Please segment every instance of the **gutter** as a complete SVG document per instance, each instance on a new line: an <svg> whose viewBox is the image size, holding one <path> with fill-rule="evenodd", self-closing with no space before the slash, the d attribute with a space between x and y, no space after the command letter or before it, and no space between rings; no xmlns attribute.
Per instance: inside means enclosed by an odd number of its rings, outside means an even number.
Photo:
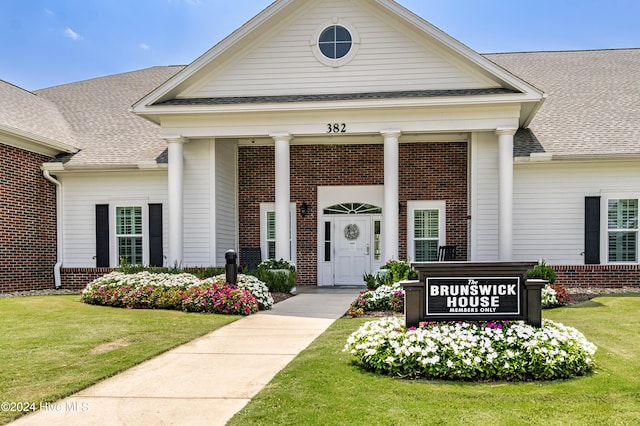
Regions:
<svg viewBox="0 0 640 426"><path fill-rule="evenodd" d="M62 183L52 176L51 177L50 171L45 169L43 172L44 177L49 181L56 185L56 222L57 226L56 239L56 248L57 260L54 269L54 278L55 288L58 289L62 287L61 274L61 269L63 261L62 231L62 224Z"/></svg>

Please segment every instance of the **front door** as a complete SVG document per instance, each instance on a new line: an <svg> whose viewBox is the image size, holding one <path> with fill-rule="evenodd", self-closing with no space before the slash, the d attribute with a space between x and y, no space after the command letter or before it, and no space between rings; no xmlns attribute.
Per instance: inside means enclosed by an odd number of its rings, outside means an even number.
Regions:
<svg viewBox="0 0 640 426"><path fill-rule="evenodd" d="M334 266L334 285L364 285L363 274L377 271L380 256L375 252L377 246L371 230L380 222L378 217L370 215L344 215L346 216L335 216L334 227L335 255Z"/></svg>

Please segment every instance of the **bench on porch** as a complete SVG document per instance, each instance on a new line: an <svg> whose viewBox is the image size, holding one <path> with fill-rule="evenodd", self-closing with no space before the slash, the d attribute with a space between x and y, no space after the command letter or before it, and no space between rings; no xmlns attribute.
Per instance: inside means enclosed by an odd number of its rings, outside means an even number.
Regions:
<svg viewBox="0 0 640 426"><path fill-rule="evenodd" d="M243 272L247 272L257 270L258 266L262 261L261 254L261 247L246 247L244 248L240 248L239 258L239 264Z"/></svg>
<svg viewBox="0 0 640 426"><path fill-rule="evenodd" d="M452 245L446 245L444 246L440 246L438 252L438 260L439 262L450 261L455 261L456 259L456 253L457 247Z"/></svg>

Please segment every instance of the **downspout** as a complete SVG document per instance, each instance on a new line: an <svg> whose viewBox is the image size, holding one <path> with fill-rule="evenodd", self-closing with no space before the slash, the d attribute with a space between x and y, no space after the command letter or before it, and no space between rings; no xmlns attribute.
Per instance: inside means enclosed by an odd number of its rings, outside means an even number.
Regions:
<svg viewBox="0 0 640 426"><path fill-rule="evenodd" d="M62 195L61 197L62 189L62 183L59 181L50 174L49 170L43 170L44 177L56 186L56 221L57 227L56 238L57 256L56 263L54 267L54 278L55 288L58 289L62 287L61 274L61 269L63 261L62 232Z"/></svg>

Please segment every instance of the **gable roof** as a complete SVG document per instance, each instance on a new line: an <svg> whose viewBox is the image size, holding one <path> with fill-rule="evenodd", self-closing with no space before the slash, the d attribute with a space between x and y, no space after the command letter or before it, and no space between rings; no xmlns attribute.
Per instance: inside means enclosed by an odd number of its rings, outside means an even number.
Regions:
<svg viewBox="0 0 640 426"><path fill-rule="evenodd" d="M166 148L166 143L161 137L160 127L132 113L129 109L134 102L181 70L183 66L170 66L166 67L154 67L136 71L87 80L40 90L34 92L40 97L57 106L61 114L69 124L75 136L75 144L81 150L66 161L65 165L77 167L94 166L129 166L156 160Z"/></svg>
<svg viewBox="0 0 640 426"><path fill-rule="evenodd" d="M69 125L55 104L33 93L6 82L0 80L0 137L0 141L28 150L50 156L54 156L62 152L70 153L78 151L73 147L74 141L74 136Z"/></svg>
<svg viewBox="0 0 640 426"><path fill-rule="evenodd" d="M547 92L549 97L537 113L528 130L519 132L516 139L516 157L543 152L559 157L568 156L598 156L640 154L640 49L620 49L614 50L571 51L491 54L484 56Z"/></svg>
<svg viewBox="0 0 640 426"><path fill-rule="evenodd" d="M543 99L541 91L475 52L392 0L300 0L278 0L192 63L171 79L134 105L135 112L159 123L161 114L208 113L225 111L224 105L250 105L250 111L296 109L295 102L318 102L357 98L362 106L379 106L380 100L405 97L422 98L427 106L437 97L439 104L446 103L453 93L451 102L459 102L457 90L469 90L464 93L470 101L492 89L503 89L491 94L505 102L521 102L523 110L521 125L526 126ZM338 70L314 61L310 44L314 46L313 29L326 22L343 23L335 14L344 14L345 18L357 20L370 33L362 41L361 53L352 62ZM372 79L372 71L382 66L386 73L378 73ZM392 44L384 44L393 35L402 35ZM370 31L371 27L383 35L377 37ZM432 87L434 75L440 84ZM409 66L401 61L408 58L411 62ZM409 58L401 52L411 50ZM370 90L384 87L379 93ZM454 87L443 86L444 81Z"/></svg>

